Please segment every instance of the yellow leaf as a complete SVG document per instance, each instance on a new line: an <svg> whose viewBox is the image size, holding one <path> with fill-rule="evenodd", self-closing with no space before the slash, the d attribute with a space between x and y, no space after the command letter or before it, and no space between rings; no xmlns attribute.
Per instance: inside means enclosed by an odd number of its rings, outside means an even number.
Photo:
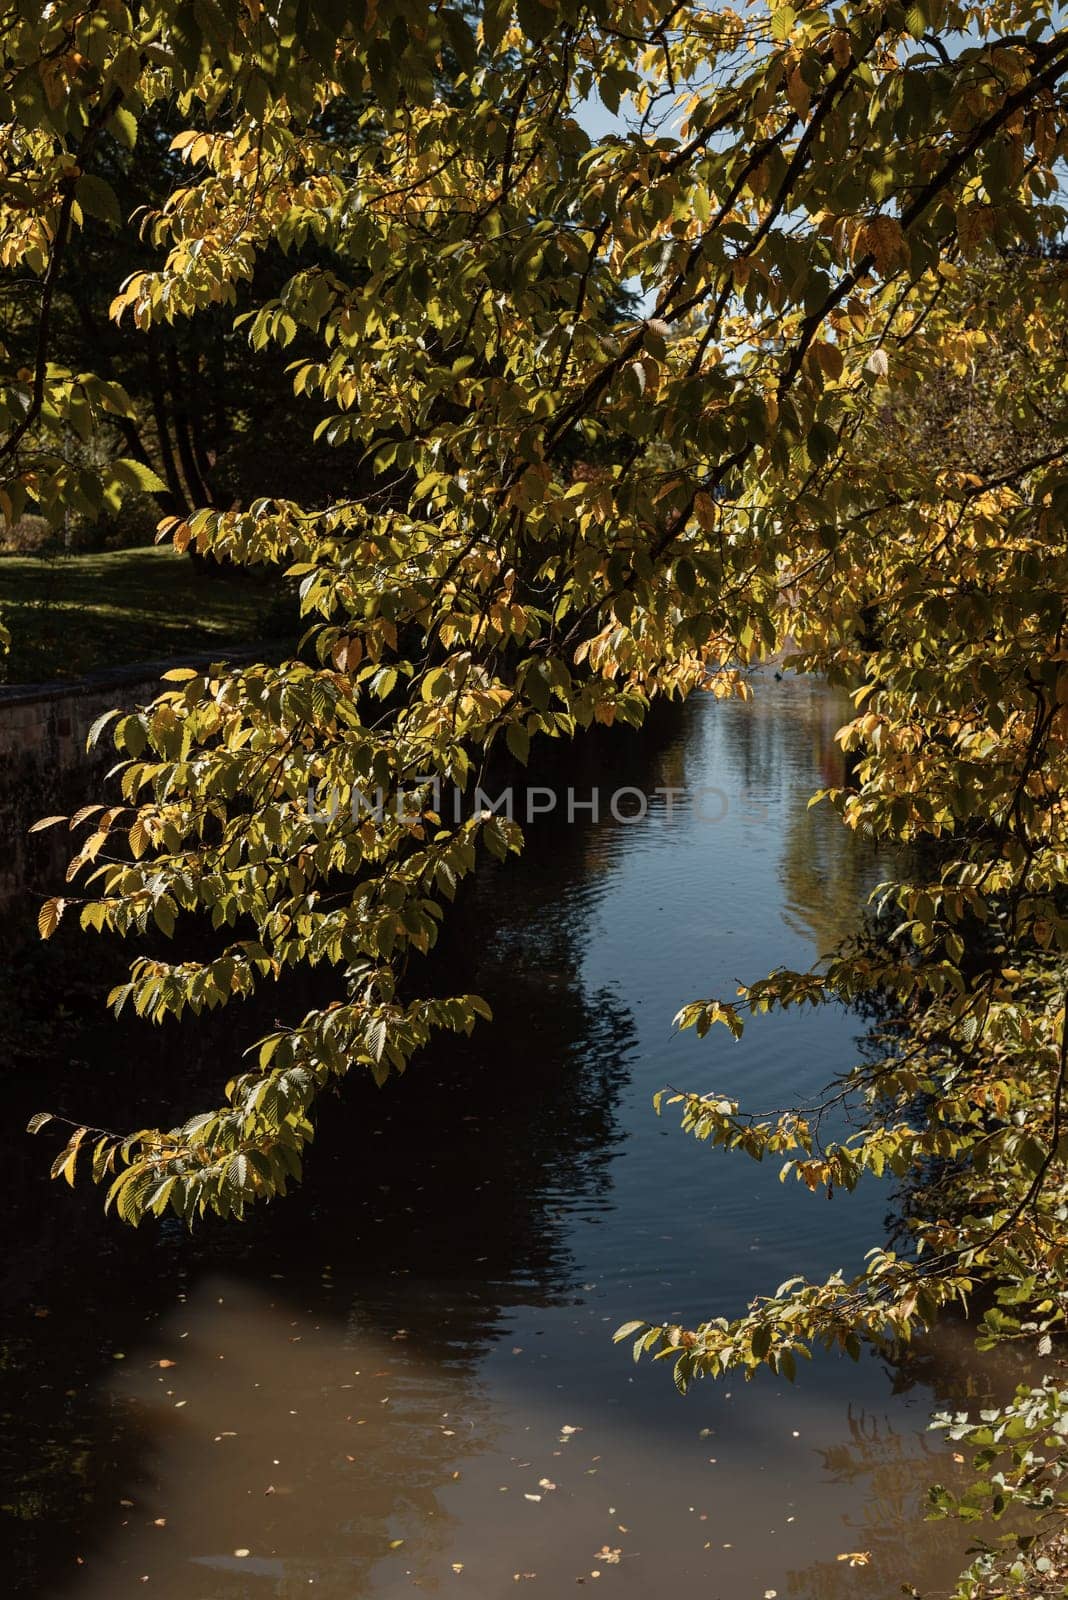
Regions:
<svg viewBox="0 0 1068 1600"><path fill-rule="evenodd" d="M844 369L844 358L841 350L838 345L826 342L818 342L815 346L815 355L819 365L826 376L835 381L841 377Z"/></svg>
<svg viewBox="0 0 1068 1600"><path fill-rule="evenodd" d="M811 102L811 96L807 85L798 68L788 76L786 88L786 96L791 106L803 117L807 116Z"/></svg>
<svg viewBox="0 0 1068 1600"><path fill-rule="evenodd" d="M908 244L900 224L894 218L880 214L866 222L856 235L854 247L857 256L871 255L879 272L885 274L889 272L898 264L907 261L909 254Z"/></svg>

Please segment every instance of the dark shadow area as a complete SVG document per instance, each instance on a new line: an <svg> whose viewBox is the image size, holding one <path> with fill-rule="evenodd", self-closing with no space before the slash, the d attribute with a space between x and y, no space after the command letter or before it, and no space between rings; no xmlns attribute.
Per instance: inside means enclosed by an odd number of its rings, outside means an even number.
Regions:
<svg viewBox="0 0 1068 1600"><path fill-rule="evenodd" d="M65 925L46 947L11 935L0 988L0 1034L7 1056L8 1249L2 1276L0 1399L6 1442L0 1460L11 1592L37 1594L50 1577L90 1553L97 1514L135 1474L144 1442L134 1414L101 1399L97 1383L133 1338L151 1339L152 1322L178 1289L219 1268L257 1284L331 1264L331 1303L338 1318L353 1313L388 1337L400 1326L419 1359L474 1364L497 1332L500 1308L520 1295L531 1304L571 1291L574 1266L560 1238L556 1202L582 1193L594 1206L608 1189L617 1132L613 1113L633 1036L628 1014L610 996L585 994L576 979L591 893L567 893L580 879L592 827L555 817L535 826L525 855L502 866L487 862L450 910L438 948L417 978L439 992L479 991L496 1015L468 1040L444 1036L383 1090L356 1076L322 1101L304 1183L284 1201L257 1210L244 1224L148 1222L136 1233L101 1213L102 1192L48 1181L48 1136L26 1138L25 1121L38 1108L110 1128L169 1123L217 1101L221 1086L249 1043L274 1022L340 992L339 975L312 973L216 1015L157 1027L104 1012L102 999L131 951ZM600 733L563 753L551 749L536 781L551 783L567 761L569 780L583 789L618 772L637 785L656 783L659 754L678 728L679 712L667 711L641 735ZM414 1306L405 1278L420 1274L421 1302Z"/></svg>

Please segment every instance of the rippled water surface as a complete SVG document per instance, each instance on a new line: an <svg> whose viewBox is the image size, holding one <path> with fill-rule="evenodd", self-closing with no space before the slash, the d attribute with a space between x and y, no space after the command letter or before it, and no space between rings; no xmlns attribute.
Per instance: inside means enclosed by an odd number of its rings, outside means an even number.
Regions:
<svg viewBox="0 0 1068 1600"><path fill-rule="evenodd" d="M545 781L600 787L602 820L546 821L520 862L484 873L451 920L428 981L487 995L497 1019L468 1041L439 1045L381 1092L356 1083L327 1112L303 1190L241 1226L126 1230L98 1219L91 1196L42 1181L42 1150L15 1139L14 1247L5 1282L2 1463L12 1593L112 1600L141 1593L179 1600L395 1597L418 1591L482 1597L571 1594L577 1585L641 1597L891 1597L906 1579L931 1594L962 1565L962 1543L944 1527L916 1520L927 1483L952 1471L925 1425L933 1399L961 1388L957 1358L947 1342L902 1368L818 1358L793 1387L768 1376L675 1392L667 1364L635 1366L609 1336L621 1321L729 1315L794 1271L856 1270L865 1249L881 1240L893 1195L875 1184L834 1202L779 1183L776 1170L694 1144L650 1105L664 1084L724 1090L763 1110L805 1101L851 1060L864 1024L844 1011L760 1020L741 1040L671 1035L671 1017L684 1000L722 993L780 963L806 966L852 927L879 867L808 794L839 777L839 703L817 683L766 677L749 705L698 699L641 733L590 741ZM111 1024L61 997L36 955L20 985L24 1023L12 1024L18 1116L41 1103L103 1121L207 1105L257 1019L163 1031ZM621 784L651 796L644 819L620 822L607 813L608 795ZM56 1044L30 1051L20 1027ZM51 959L80 960L78 941Z"/></svg>

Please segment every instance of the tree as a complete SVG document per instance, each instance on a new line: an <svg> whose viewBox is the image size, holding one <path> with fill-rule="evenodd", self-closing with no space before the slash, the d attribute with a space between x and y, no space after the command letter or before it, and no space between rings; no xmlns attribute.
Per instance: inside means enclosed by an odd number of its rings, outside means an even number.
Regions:
<svg viewBox="0 0 1068 1600"><path fill-rule="evenodd" d="M57 267L50 307L50 360L55 367L107 381L113 405L95 418L87 406L68 417L62 433L66 463L126 458L137 478L155 497L159 514L188 515L200 505L233 505L256 493L284 493L320 507L348 490L361 471L357 448L334 450L324 441L292 451L293 434L307 425L308 401L295 396L285 365L252 348L235 324L235 308L218 306L134 340L107 315L117 286L154 263L154 246L124 221L162 206L182 181L184 162L171 140L187 126L168 100L147 107L133 134L102 133L81 225L68 239ZM0 341L14 370L32 371L40 331L32 282L17 267L0 276ZM81 493L64 499L65 514L76 504L85 520L108 522L123 490L131 487L130 473L98 485L90 472L76 480ZM292 273L292 264L276 249L263 251L245 301L251 305L276 293ZM307 265L329 266L329 253L312 243L301 252ZM136 513L144 518L144 501L137 501Z"/></svg>
<svg viewBox="0 0 1068 1600"><path fill-rule="evenodd" d="M50 366L50 320L58 271L84 211L114 204L100 168L107 139L131 141L163 100L177 106L182 179L137 226L156 262L115 287L112 315L131 341L235 309L252 347L291 364L294 391L329 408L317 431L369 460L374 481L317 507L262 495L236 510L203 507L162 527L176 546L239 562L284 560L299 578L315 663L176 674L160 699L114 724L124 802L96 808L72 870L89 876L40 914L45 935L75 906L85 927L132 935L199 917L203 955L185 962L140 958L114 1000L154 1019L224 1005L304 961L340 968L344 998L263 1039L217 1111L127 1137L76 1127L54 1169L72 1180L83 1148L120 1215L235 1213L298 1176L319 1090L352 1070L399 1071L436 1028L472 1028L481 1003L413 995L406 962L433 942L447 901L480 853L519 849L519 831L495 815L434 809L431 778L472 795L490 753L642 716L654 695L746 692L745 667L792 639L795 663L850 686L858 713L841 737L855 759L855 784L828 797L850 826L923 848L883 896L899 923L890 938L683 1009L682 1026L742 1028L746 1014L883 993L899 1008L882 1054L833 1091L867 1107L859 1134L826 1147L817 1114L757 1120L715 1093L683 1096L685 1126L750 1155L781 1154L809 1189L852 1188L861 1172L908 1174L951 1159L965 1172L957 1214L917 1217L911 1249L877 1251L854 1279L788 1284L737 1321L621 1330L674 1363L677 1380L765 1363L786 1374L815 1339L844 1348L905 1336L985 1281L1015 1301L988 1313L989 1330L1048 1332L1064 1314L1043 1288L1064 1257L1065 662L1064 213L1056 168L1065 155L1068 36L1037 3L781 5L746 11L627 3L442 5L157 0L134 13L109 0L91 8L22 6L4 41L5 259L39 274L36 359L5 388L4 509L61 507L73 491L54 440L126 404L114 385ZM936 407L983 349L985 432L944 431ZM596 93L627 127L597 142L583 129L582 104ZM293 268L268 297L256 294L258 263L279 251ZM312 806L308 787L338 803L331 821ZM621 316L621 294L636 281L642 303Z"/></svg>

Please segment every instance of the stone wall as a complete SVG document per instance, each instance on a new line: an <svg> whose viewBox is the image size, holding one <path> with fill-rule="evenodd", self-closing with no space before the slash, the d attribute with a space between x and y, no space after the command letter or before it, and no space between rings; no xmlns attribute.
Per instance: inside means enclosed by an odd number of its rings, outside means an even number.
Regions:
<svg viewBox="0 0 1068 1600"><path fill-rule="evenodd" d="M0 686L0 943L28 935L34 928L41 901L62 891L67 863L73 853L71 835L62 824L32 835L28 829L43 816L71 813L86 804L120 798L117 780L106 783L105 775L118 759L108 730L92 752L85 748L89 729L98 717L114 707L132 708L150 701L161 689L160 677L171 665L204 666L208 658L143 663L95 674L83 680L45 685ZM230 652L228 660L253 659L254 652Z"/></svg>

